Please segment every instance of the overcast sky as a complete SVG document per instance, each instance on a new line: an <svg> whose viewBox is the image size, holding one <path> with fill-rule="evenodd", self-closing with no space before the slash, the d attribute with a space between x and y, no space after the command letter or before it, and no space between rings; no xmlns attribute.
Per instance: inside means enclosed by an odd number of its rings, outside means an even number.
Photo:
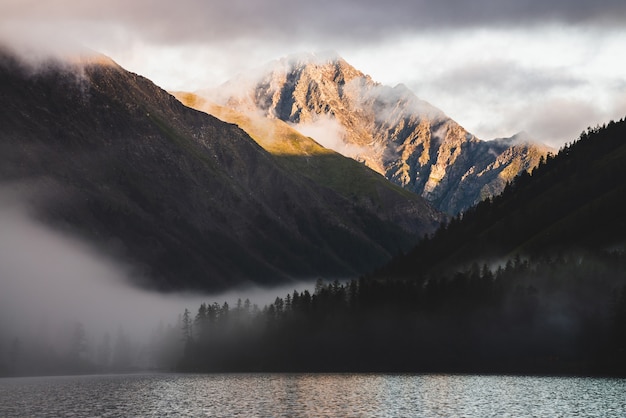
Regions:
<svg viewBox="0 0 626 418"><path fill-rule="evenodd" d="M105 53L126 68L149 78L162 87L171 90L198 90L219 84L237 73L246 71L291 53L334 50L356 67L384 84L404 83L421 98L440 108L471 132L483 139L505 136L524 130L537 139L558 147L564 142L574 140L584 128L626 116L626 0L388 0L318 0L306 2L291 0L116 0L96 1L74 0L45 1L37 0L0 0L0 36L4 42L34 53L32 46L37 45L43 50L64 51L74 43Z"/></svg>

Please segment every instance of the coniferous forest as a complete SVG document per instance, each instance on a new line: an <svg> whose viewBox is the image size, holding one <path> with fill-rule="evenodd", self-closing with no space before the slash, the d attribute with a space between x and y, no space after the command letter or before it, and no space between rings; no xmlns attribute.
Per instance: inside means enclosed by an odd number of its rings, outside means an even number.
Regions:
<svg viewBox="0 0 626 418"><path fill-rule="evenodd" d="M626 220L626 120L585 131L576 142L564 146L557 155L550 157L531 173L521 175L508 185L502 195L485 201L450 221L433 235L425 238L409 254L401 255L371 275L344 283L318 281L314 293L295 291L260 310L251 308L248 301L231 309L226 305L202 305L195 314L186 311L183 329L185 344L184 357L177 367L187 371L360 371L574 374L626 375Z"/></svg>
<svg viewBox="0 0 626 418"><path fill-rule="evenodd" d="M506 186L502 194L485 200L453 218L432 236L426 237L407 255L397 257L374 275L380 277L410 277L417 272L445 271L450 266L455 268L460 264L467 264L477 260L489 262L510 258L518 253L535 256L586 249L607 249L614 246L623 248L626 241L626 138L626 121L622 120L600 127L590 128L576 141L566 145L555 155L551 155L530 173L523 173Z"/></svg>
<svg viewBox="0 0 626 418"><path fill-rule="evenodd" d="M317 283L314 293L294 291L260 310L247 301L231 308L226 304L201 305L196 313L185 312L181 327L185 345L184 356L177 368L186 371L251 371L442 372L623 375L626 371L626 253L615 252L529 259L516 258L493 270L486 266L473 265L450 276L431 277L425 280L355 280L345 283Z"/></svg>

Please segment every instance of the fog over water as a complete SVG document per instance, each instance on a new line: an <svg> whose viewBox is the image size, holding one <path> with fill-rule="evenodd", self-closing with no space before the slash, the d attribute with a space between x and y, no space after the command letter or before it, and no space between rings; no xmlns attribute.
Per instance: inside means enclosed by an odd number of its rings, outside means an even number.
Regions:
<svg viewBox="0 0 626 418"><path fill-rule="evenodd" d="M121 328L135 342L146 342L159 324L176 326L177 320L186 308L194 315L201 303L225 302L234 307L238 298L247 299L261 308L276 298L299 289L312 288L311 282L294 282L278 288L262 288L251 286L217 294L194 292L163 293L139 288L131 284L132 267L119 262L99 251L97 245L59 231L36 220L23 200L0 188L0 353L5 352L12 339L42 340L62 348L64 339L69 338L76 323L84 325L88 342L93 346L106 333L113 335Z"/></svg>

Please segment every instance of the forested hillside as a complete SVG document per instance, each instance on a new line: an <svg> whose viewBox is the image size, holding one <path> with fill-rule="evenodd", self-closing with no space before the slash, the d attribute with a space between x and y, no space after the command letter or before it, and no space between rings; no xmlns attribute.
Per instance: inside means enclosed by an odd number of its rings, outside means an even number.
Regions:
<svg viewBox="0 0 626 418"><path fill-rule="evenodd" d="M182 333L187 347L179 367L184 370L221 371L367 371L626 375L626 237L624 219L626 164L626 124L624 120L584 132L577 142L569 144L531 173L517 178L501 196L488 200L458 217L413 250L371 276L344 283L318 283L314 291L294 292L261 309L251 309L249 302L230 310L227 305L202 305L195 315L187 311Z"/></svg>
<svg viewBox="0 0 626 418"><path fill-rule="evenodd" d="M626 260L624 252L580 259L571 257L547 258L531 262L517 259L495 270L475 265L452 276L431 277L425 285L410 280L398 281L354 280L348 283L318 283L314 291L292 292L260 310L246 300L231 308L226 304L201 305L196 312L185 311L180 327L185 350L178 368L185 371L394 372L420 372L625 375L626 371Z"/></svg>
<svg viewBox="0 0 626 418"><path fill-rule="evenodd" d="M622 248L626 241L626 131L626 120L620 121L585 131L577 141L564 146L557 155L548 157L531 174L523 173L507 186L501 195L484 201L454 218L432 236L422 242L406 255L397 258L378 273L378 277L411 277L417 274L474 262L497 262L517 254L529 256L562 252Z"/></svg>

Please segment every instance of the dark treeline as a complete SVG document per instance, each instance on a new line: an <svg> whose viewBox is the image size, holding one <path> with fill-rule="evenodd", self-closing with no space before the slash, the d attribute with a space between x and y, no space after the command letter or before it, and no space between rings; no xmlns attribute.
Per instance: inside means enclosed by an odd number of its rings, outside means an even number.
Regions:
<svg viewBox="0 0 626 418"><path fill-rule="evenodd" d="M256 371L309 372L445 372L626 375L626 254L622 252L600 252L525 260L517 257L494 269L476 264L451 276L432 277L421 280L355 280L345 283L318 283L314 292L294 292L261 309L240 300L234 308L224 304L201 305L195 314L188 311L183 315L182 330L186 348L178 369L183 371L222 372Z"/></svg>

